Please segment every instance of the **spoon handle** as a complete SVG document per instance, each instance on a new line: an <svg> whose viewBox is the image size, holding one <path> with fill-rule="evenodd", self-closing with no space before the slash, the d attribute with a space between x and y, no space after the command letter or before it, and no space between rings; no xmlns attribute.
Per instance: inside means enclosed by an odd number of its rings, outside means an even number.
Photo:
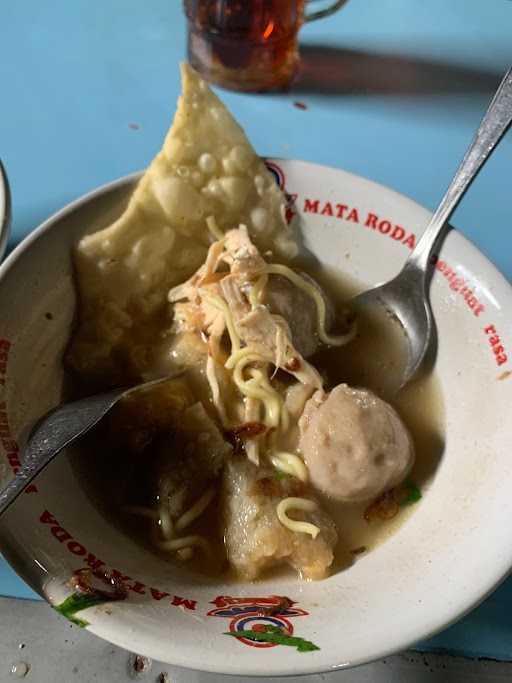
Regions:
<svg viewBox="0 0 512 683"><path fill-rule="evenodd" d="M512 67L505 75L450 185L447 191L414 250L406 263L406 268L415 267L425 274L434 246L446 223L476 176L512 122Z"/></svg>

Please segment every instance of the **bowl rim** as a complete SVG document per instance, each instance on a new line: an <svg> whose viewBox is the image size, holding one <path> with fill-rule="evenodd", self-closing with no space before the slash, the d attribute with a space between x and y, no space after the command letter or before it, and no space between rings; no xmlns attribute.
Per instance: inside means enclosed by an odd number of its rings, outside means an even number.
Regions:
<svg viewBox="0 0 512 683"><path fill-rule="evenodd" d="M7 248L7 244L10 234L12 218L12 201L10 187L5 167L0 158L0 261L3 257Z"/></svg>
<svg viewBox="0 0 512 683"><path fill-rule="evenodd" d="M420 634L416 633L399 645L375 648L373 655L341 663L327 662L311 666L306 663L297 670L272 667L271 671L265 671L265 664L258 670L250 664L246 666L232 665L221 667L216 664L199 666L193 670L228 675L241 675L261 677L276 676L310 675L335 671L365 664L404 650L421 640L427 639L444 630L464 617L487 598L512 572L512 543L505 559L496 564L496 572L480 589L477 596L475 590L468 596L470 600L463 610L454 611L452 618L431 619L429 629ZM50 216L21 241L0 266L0 287L4 277L17 260L44 234L49 231L64 217L96 198L137 181L142 175L143 171L136 171L106 183L72 201ZM431 211L422 206L414 200L382 184L340 168L300 160L268 157L271 161L288 163L300 163L318 171L325 170L340 171L361 183L387 193L391 198L395 197L408 202L415 208L431 214ZM481 261L482 265L490 268L497 284L505 288L512 298L512 285L488 257L460 232L454 231L461 247L468 250ZM23 563L16 555L14 545L6 541L6 558L16 571ZM173 653L173 665L190 668L190 663L180 658L179 653L176 649ZM23 580L44 597L34 580L28 579L20 574ZM126 648L126 642L109 636L108 641ZM88 629L95 634L94 625Z"/></svg>

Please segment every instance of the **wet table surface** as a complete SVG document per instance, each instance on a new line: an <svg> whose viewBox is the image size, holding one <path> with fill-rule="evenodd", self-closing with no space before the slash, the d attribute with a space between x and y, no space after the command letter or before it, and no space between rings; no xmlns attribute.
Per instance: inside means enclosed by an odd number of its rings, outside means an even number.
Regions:
<svg viewBox="0 0 512 683"><path fill-rule="evenodd" d="M303 74L289 93L257 96L222 92L222 97L242 123L260 154L303 159L343 168L396 189L433 209L446 187L504 71L511 63L512 2L471 0L350 0L346 8L331 18L306 26L301 33ZM53 212L95 187L144 167L157 151L172 118L179 89L178 62L185 56L185 25L179 0L154 0L150 3L123 0L95 3L85 0L53 0L52 4L28 0L0 5L0 153L12 186L14 218L10 249ZM512 161L512 135L502 143L451 220L512 280L512 245L509 202ZM468 656L512 660L512 583L510 579L466 618L418 648ZM0 559L0 594L13 597L35 597ZM26 615L34 629L49 617L43 605L3 602L1 621L21 604L19 615ZM57 621L55 630L68 628L64 622Z"/></svg>

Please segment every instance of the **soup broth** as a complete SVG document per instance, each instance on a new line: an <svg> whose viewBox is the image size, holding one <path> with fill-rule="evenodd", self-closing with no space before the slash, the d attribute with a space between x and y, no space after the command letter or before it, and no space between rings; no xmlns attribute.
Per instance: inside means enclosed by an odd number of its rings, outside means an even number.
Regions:
<svg viewBox="0 0 512 683"><path fill-rule="evenodd" d="M369 388L396 409L411 434L416 454L415 463L409 478L423 493L430 483L442 456L444 448L444 408L439 383L435 373L427 372L401 390L399 388L407 352L405 335L399 323L383 309L353 311L357 317L357 335L348 346L341 349L329 348L322 349L313 359L313 363L325 371L327 378L327 389L344 382L352 386ZM417 506L413 505L401 506L397 515L390 519L382 520L375 516L369 523L364 516L369 503L342 505L324 499L324 504L337 523L341 539L338 549L338 564L343 565L347 560L347 553L352 554L356 551L366 552L374 548L395 532ZM324 269L315 276L335 302L346 302L363 288L333 269Z"/></svg>
<svg viewBox="0 0 512 683"><path fill-rule="evenodd" d="M402 390L397 392L405 357L405 337L401 328L388 319L385 311L357 311L357 333L353 341L343 348L324 347L310 360L324 378L327 391L339 383L371 389L396 409L412 436L417 459L408 479L423 492L431 481L443 453L443 406L439 385L434 373L426 374ZM169 554L155 549L153 534L158 531L153 521L134 513L138 509L153 508L157 502L154 484L155 465L150 451L135 459L127 459L124 449L106 447L108 426L102 425L83 447L84 452L71 459L89 495L109 520L148 551L156 553L166 560L171 559ZM396 505L386 519L368 513L369 503L343 504L321 496L321 504L336 523L340 539L337 546L333 571L339 571L375 548L399 528L418 505ZM213 549L211 560L205 564L199 553L187 561L186 568L226 579L230 574L224 545L220 507L215 500L207 512L194 523L192 533L208 537ZM345 304L360 287L330 269L315 273L315 278L323 287L331 302L336 302L338 313L343 314Z"/></svg>

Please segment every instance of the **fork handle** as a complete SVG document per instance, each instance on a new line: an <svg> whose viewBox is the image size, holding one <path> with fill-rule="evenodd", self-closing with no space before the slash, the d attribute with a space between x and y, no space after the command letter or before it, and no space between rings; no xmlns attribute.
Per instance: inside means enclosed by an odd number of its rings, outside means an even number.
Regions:
<svg viewBox="0 0 512 683"><path fill-rule="evenodd" d="M512 67L505 75L453 179L447 191L415 248L406 263L404 269L419 269L423 276L425 284L425 279L432 252L447 222L467 190L494 149L512 123Z"/></svg>
<svg viewBox="0 0 512 683"><path fill-rule="evenodd" d="M119 399L123 395L129 392L125 389L117 389L94 397L67 404L49 412L39 421L33 430L23 451L23 464L15 476L4 488L0 488L0 517L8 508L42 470L64 449L90 430L110 409Z"/></svg>

